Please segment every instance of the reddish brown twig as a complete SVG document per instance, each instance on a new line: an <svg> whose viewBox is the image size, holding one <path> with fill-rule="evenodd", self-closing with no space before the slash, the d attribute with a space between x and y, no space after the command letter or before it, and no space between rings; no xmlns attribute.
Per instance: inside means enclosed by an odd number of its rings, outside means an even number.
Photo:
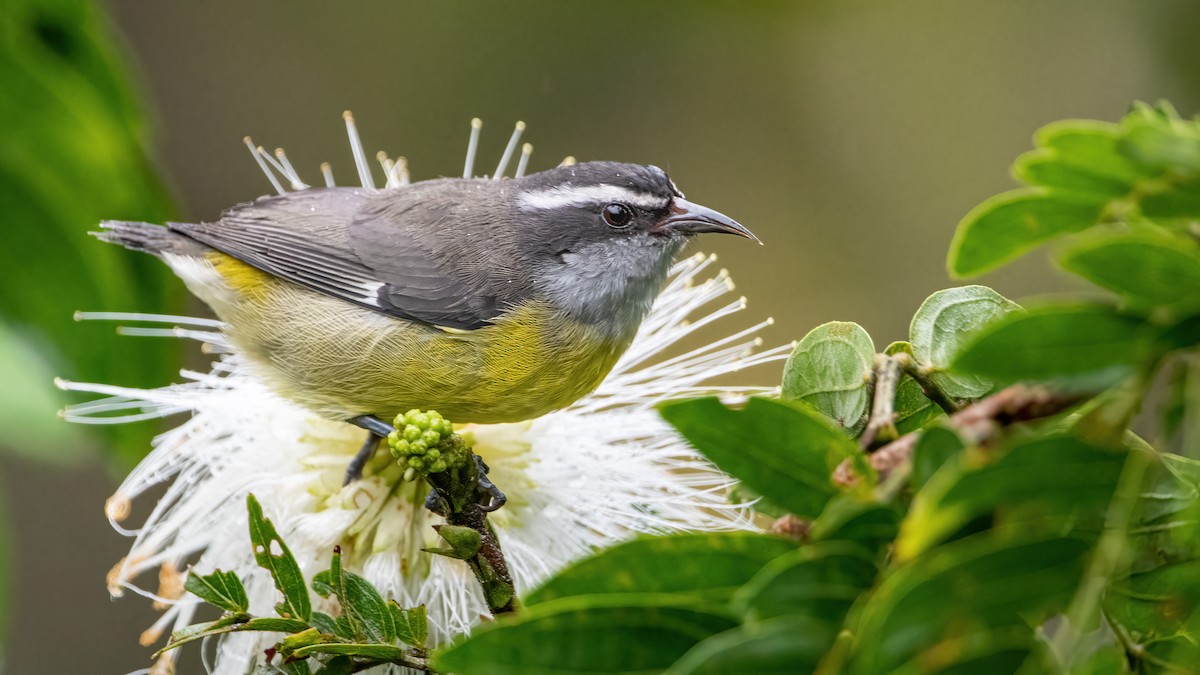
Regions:
<svg viewBox="0 0 1200 675"><path fill-rule="evenodd" d="M1004 389L965 408L948 417L945 424L959 434L965 442L974 445L986 445L995 438L1002 429L1012 424L1052 416L1088 398L1087 394L1056 391L1046 387L1017 384ZM870 465L878 474L881 481L898 468L909 462L920 435L920 431L910 433L880 448L869 456ZM860 479L847 459L839 465L833 475L834 484L844 487L855 484Z"/></svg>

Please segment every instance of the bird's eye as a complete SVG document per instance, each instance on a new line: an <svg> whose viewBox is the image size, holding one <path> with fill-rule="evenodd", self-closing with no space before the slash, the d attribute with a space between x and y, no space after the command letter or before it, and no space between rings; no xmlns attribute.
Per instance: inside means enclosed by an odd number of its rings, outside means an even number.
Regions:
<svg viewBox="0 0 1200 675"><path fill-rule="evenodd" d="M633 220L633 212L631 208L623 204L616 203L612 203L605 206L602 212L604 220L609 226L617 228L627 227Z"/></svg>

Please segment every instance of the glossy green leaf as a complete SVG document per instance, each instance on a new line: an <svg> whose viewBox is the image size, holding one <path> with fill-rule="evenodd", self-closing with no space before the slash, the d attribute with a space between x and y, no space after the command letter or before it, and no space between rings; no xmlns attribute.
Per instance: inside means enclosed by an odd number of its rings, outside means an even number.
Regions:
<svg viewBox="0 0 1200 675"><path fill-rule="evenodd" d="M949 397L962 399L980 397L992 388L992 382L977 375L947 372L954 357L970 340L985 328L1005 316L1018 312L1020 307L987 286L972 285L941 290L930 295L917 310L910 324L909 333L913 357L929 374L935 385Z"/></svg>
<svg viewBox="0 0 1200 675"><path fill-rule="evenodd" d="M667 675L726 675L732 673L743 673L793 675L812 672L833 643L837 630L825 622L802 616L788 616L750 626L742 626L710 637L693 647L666 671Z"/></svg>
<svg viewBox="0 0 1200 675"><path fill-rule="evenodd" d="M893 571L850 620L855 636L849 666L843 671L856 675L889 673L922 652L931 654L961 635L1013 626L1029 631L1024 617L1062 611L1073 595L1082 575L1090 546L1087 542L1066 537L1013 542L997 539L986 533L946 545Z"/></svg>
<svg viewBox="0 0 1200 675"><path fill-rule="evenodd" d="M212 605L229 612L248 612L249 603L244 586L235 572L225 572L218 569L208 575L197 575L194 570L189 571L185 584L185 589Z"/></svg>
<svg viewBox="0 0 1200 675"><path fill-rule="evenodd" d="M396 616L378 591L363 577L342 568L340 549L335 548L329 569L314 576L313 589L324 598L333 595L338 599L341 610L339 618L347 621L356 639L376 643L390 643L397 638Z"/></svg>
<svg viewBox="0 0 1200 675"><path fill-rule="evenodd" d="M1035 503L1054 505L1049 514L1064 520L1078 517L1083 510L1102 515L1112 497L1127 456L1127 452L1096 447L1069 435L1051 435L1014 443L992 461L981 464L980 455L950 455L959 461L946 460L914 497L908 514L902 523L896 543L896 558L907 560L918 556L978 516L1006 507L1010 508Z"/></svg>
<svg viewBox="0 0 1200 675"><path fill-rule="evenodd" d="M790 615L800 615L825 621L835 630L840 626L849 608L875 580L878 571L873 552L854 542L835 541L810 544L770 561L733 596L732 607L749 623Z"/></svg>
<svg viewBox="0 0 1200 675"><path fill-rule="evenodd" d="M264 518L261 506L253 494L247 495L250 537L257 564L270 572L277 590L284 596L284 600L276 605L276 610L281 617L299 619L307 622L311 616L311 604L303 575L295 559L269 519Z"/></svg>
<svg viewBox="0 0 1200 675"><path fill-rule="evenodd" d="M843 427L852 435L860 433L866 423L866 415L870 402L870 379L875 353L875 347L868 333L858 324L849 322L830 322L813 329L796 344L784 368L782 383L782 394L784 398L808 403Z"/></svg>
<svg viewBox="0 0 1200 675"><path fill-rule="evenodd" d="M944 427L934 426L925 431L918 440L913 452L912 471L910 482L913 490L919 491L946 462L963 451L964 445L957 433Z"/></svg>
<svg viewBox="0 0 1200 675"><path fill-rule="evenodd" d="M1200 306L1200 246L1194 238L1158 230L1144 230L1116 233L1100 233L1080 239L1060 254L1059 261L1064 268L1141 306L1173 306L1185 308Z"/></svg>
<svg viewBox="0 0 1200 675"><path fill-rule="evenodd" d="M699 642L713 635L733 628L735 624L728 618L700 611L671 595L640 594L632 595L573 596L527 608L520 613L481 625L469 636L434 654L434 669L459 675L565 675L571 673L649 673L664 670Z"/></svg>
<svg viewBox="0 0 1200 675"><path fill-rule="evenodd" d="M1029 251L1041 243L1062 235L1082 231L1098 223L1104 208L1102 203L1041 189L1027 188L1007 192L988 199L970 211L959 224L952 242L947 266L953 277L976 276L995 268Z"/></svg>
<svg viewBox="0 0 1200 675"><path fill-rule="evenodd" d="M957 355L950 368L958 372L993 378L998 381L1045 380L1057 377L1099 373L1107 369L1132 367L1147 356L1146 327L1144 319L1119 313L1114 308L1103 305L1060 305L1039 308L1024 314L1010 315L993 325L966 345Z"/></svg>
<svg viewBox="0 0 1200 675"><path fill-rule="evenodd" d="M687 594L713 602L723 602L739 587L755 575L765 564L778 556L796 549L797 543L785 538L748 532L692 533L634 539L575 562L524 597L526 607L571 596L642 592Z"/></svg>
<svg viewBox="0 0 1200 675"><path fill-rule="evenodd" d="M721 469L741 480L774 503L800 516L817 516L836 490L831 481L832 470L845 458L860 455L857 445L822 415L802 404L751 398L741 410L728 408L717 399L712 397L664 404L660 413L694 446Z"/></svg>

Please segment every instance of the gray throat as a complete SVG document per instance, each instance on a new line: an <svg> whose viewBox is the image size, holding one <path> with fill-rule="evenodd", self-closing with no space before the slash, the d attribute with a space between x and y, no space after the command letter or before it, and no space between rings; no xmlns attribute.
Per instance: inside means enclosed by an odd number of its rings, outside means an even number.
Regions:
<svg viewBox="0 0 1200 675"><path fill-rule="evenodd" d="M650 236L590 243L577 251L562 254L560 262L545 270L540 284L548 300L578 320L595 326L617 339L629 338L638 328L664 285L675 255L683 245L683 238L665 240Z"/></svg>

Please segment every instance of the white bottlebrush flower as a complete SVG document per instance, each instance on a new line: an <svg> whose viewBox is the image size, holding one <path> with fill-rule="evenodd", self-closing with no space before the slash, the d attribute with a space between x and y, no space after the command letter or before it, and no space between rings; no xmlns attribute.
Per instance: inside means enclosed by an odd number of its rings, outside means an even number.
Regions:
<svg viewBox="0 0 1200 675"><path fill-rule="evenodd" d="M192 622L198 599L181 591L188 564L205 573L217 568L236 571L246 581L253 614L269 615L277 597L269 575L256 566L248 540L245 495L254 492L308 577L327 567L334 544L342 545L345 563L404 606L426 605L434 645L469 630L488 610L477 583L463 562L420 552L438 542L432 526L442 520L423 508L426 485L402 482L390 455L381 449L357 483L341 486L345 468L362 443L361 429L319 418L270 392L225 341L218 321L165 316L94 314L81 317L164 323L175 327L124 328L126 334L189 337L219 356L208 373L183 371L185 382L151 390L61 381L62 388L108 396L64 411L67 419L87 423L113 423L188 413L186 421L155 439L152 452L130 474L105 506L114 528L135 539L128 555L114 567L107 582L113 596L132 591L152 599L164 614L142 637L147 644ZM667 350L690 333L745 307L742 299L717 305L733 288L724 271L711 275L713 256L696 255L679 263L627 353L595 392L561 411L519 424L467 425L461 429L492 469L490 476L510 497L506 506L491 515L518 590L523 593L572 560L639 533L751 528L750 514L744 505L729 505L724 494L730 482L687 445L656 413L655 404L666 399L711 394L741 396L764 392L765 388L704 386L704 382L727 372L786 357L788 346L753 354L764 321L687 353L668 358ZM226 636L204 651L210 672L239 675L252 669L276 636L244 633ZM281 150L274 157L246 141L277 191L285 190L272 168L294 189L306 188ZM135 497L166 483L165 492L137 529L125 527ZM388 190L408 184L407 167L380 154ZM351 117L347 125L362 185L373 186ZM502 176L524 126L519 124L494 175ZM480 124L473 122L465 175L471 175ZM524 173L531 148L525 145L515 173ZM174 651L155 667L169 672ZM333 181L327 165L322 166L327 184Z"/></svg>

